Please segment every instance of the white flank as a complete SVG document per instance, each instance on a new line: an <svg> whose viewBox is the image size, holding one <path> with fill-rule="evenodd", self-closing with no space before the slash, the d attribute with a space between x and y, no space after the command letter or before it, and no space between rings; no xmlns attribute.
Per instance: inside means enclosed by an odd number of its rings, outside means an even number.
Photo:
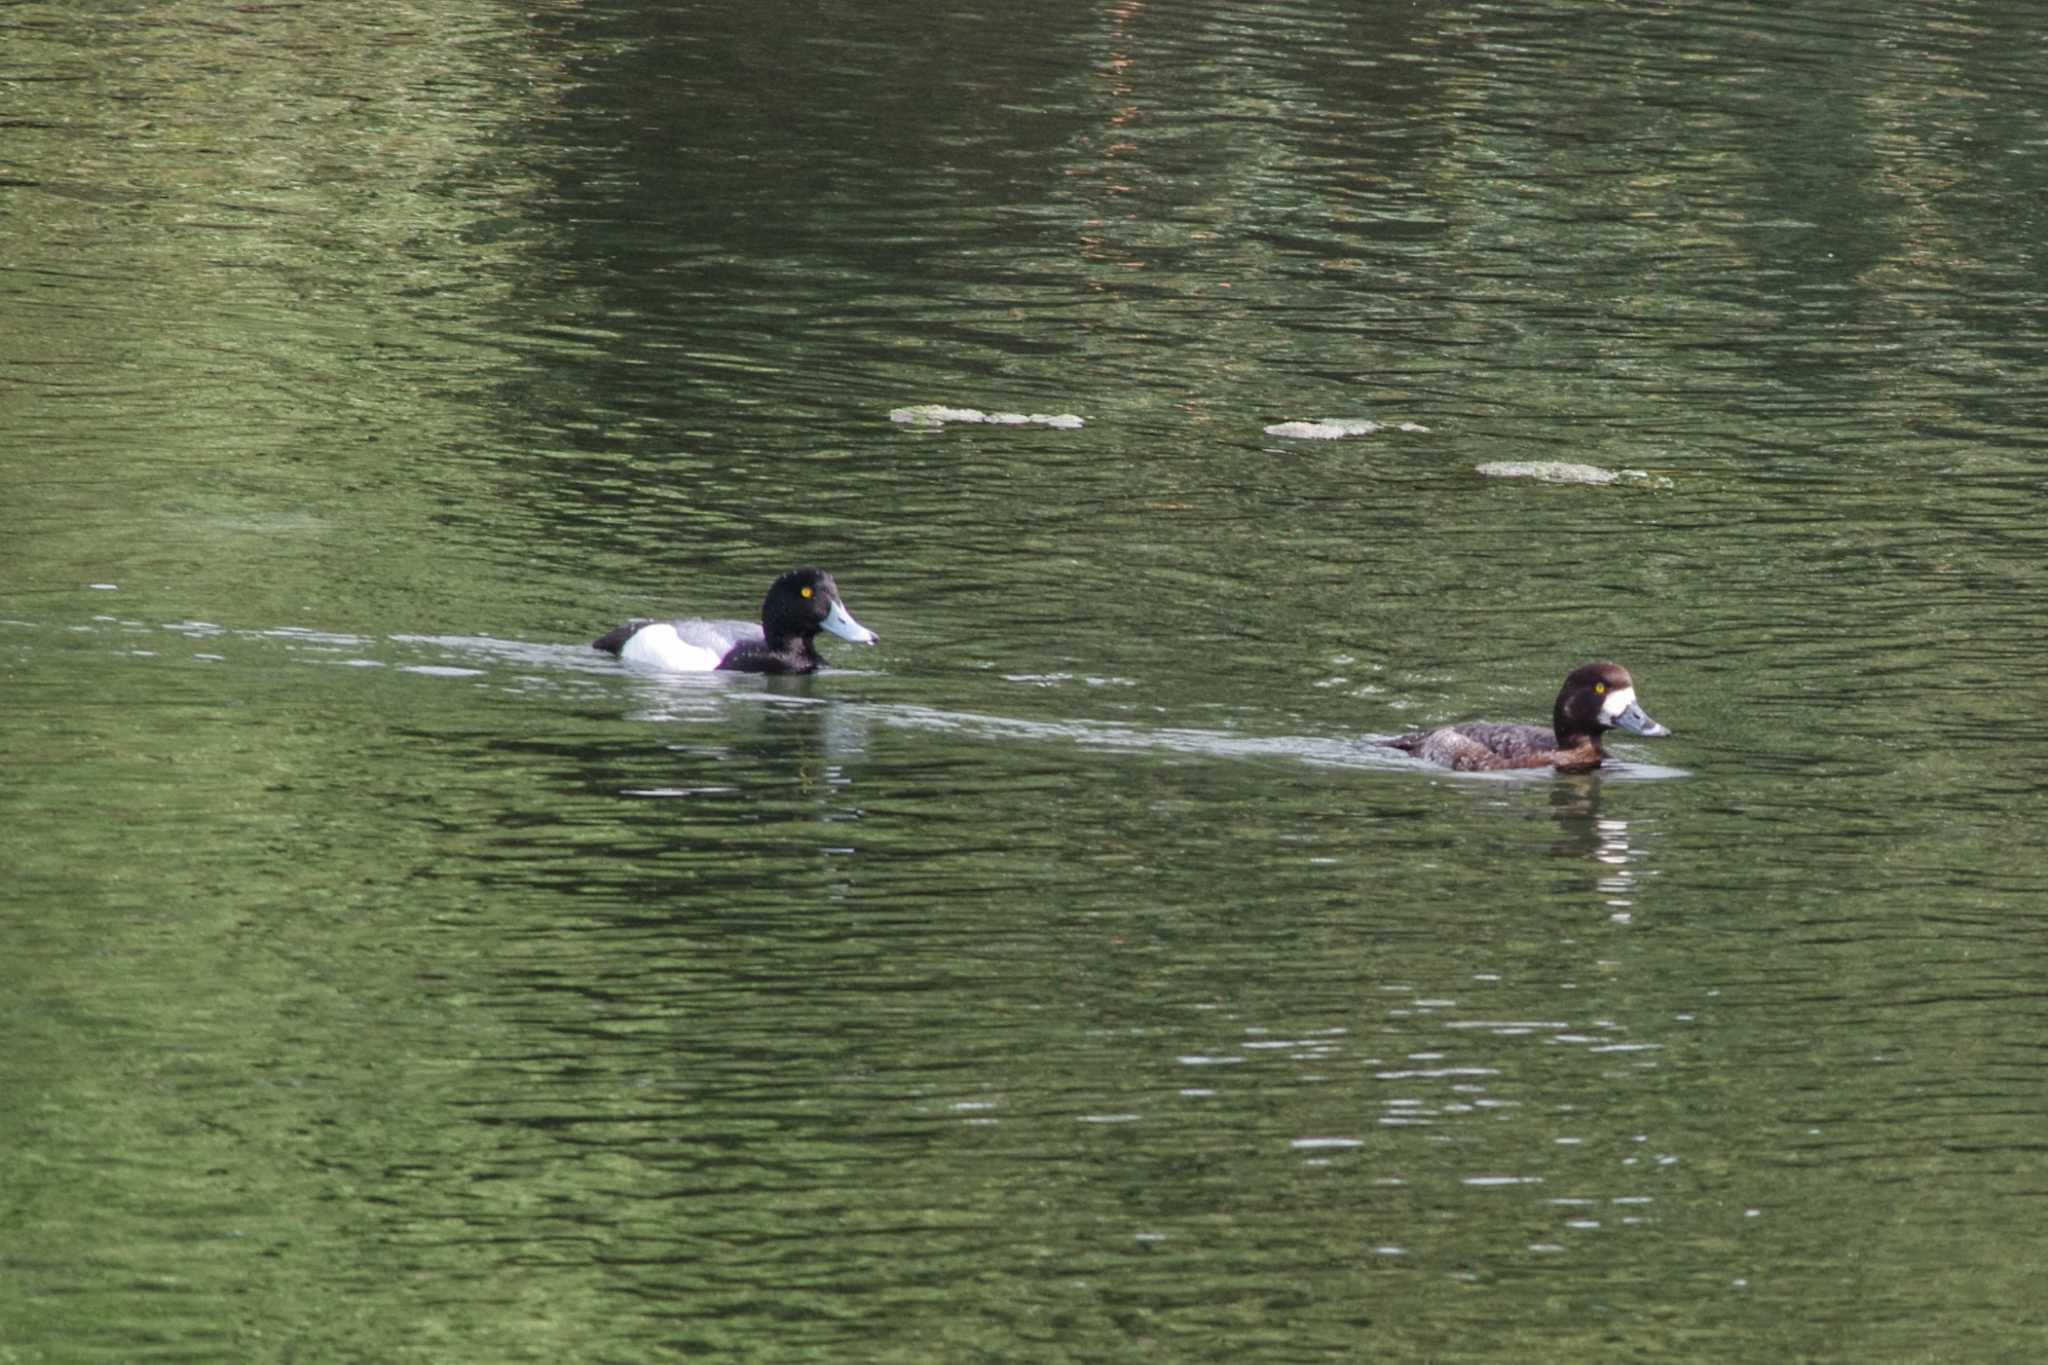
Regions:
<svg viewBox="0 0 2048 1365"><path fill-rule="evenodd" d="M649 624L633 634L621 649L620 658L627 663L676 671L710 671L715 669L723 655L708 649L682 641L673 625L665 622Z"/></svg>

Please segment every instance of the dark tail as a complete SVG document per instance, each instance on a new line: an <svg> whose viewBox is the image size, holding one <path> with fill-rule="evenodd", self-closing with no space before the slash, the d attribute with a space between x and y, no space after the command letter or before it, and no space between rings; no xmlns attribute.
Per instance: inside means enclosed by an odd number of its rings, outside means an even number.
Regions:
<svg viewBox="0 0 2048 1365"><path fill-rule="evenodd" d="M592 647L615 656L619 656L628 640L639 630L652 622L645 620L636 620L616 628L593 642Z"/></svg>

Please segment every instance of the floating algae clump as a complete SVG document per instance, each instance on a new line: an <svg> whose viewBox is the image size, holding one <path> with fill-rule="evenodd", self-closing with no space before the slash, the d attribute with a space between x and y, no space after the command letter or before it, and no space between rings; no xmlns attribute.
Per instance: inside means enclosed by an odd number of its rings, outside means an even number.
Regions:
<svg viewBox="0 0 2048 1365"><path fill-rule="evenodd" d="M1406 433L1426 433L1430 428L1413 422L1383 423L1365 419L1337 419L1326 418L1309 421L1297 420L1268 425L1262 429L1268 435L1292 439L1339 439L1369 435L1388 430Z"/></svg>
<svg viewBox="0 0 2048 1365"><path fill-rule="evenodd" d="M1061 429L1079 429L1084 425L1081 417L1070 414L1029 414L1000 412L992 413L970 408L959 408L936 404L925 404L893 409L889 414L890 421L901 424L936 427L956 423L977 423L1010 426L1031 426Z"/></svg>
<svg viewBox="0 0 2048 1365"><path fill-rule="evenodd" d="M1476 472L1487 478L1520 478L1559 484L1603 485L1626 481L1660 487L1670 487L1670 480L1650 475L1646 471L1630 469L1612 470L1589 464L1554 461L1485 463L1475 466Z"/></svg>

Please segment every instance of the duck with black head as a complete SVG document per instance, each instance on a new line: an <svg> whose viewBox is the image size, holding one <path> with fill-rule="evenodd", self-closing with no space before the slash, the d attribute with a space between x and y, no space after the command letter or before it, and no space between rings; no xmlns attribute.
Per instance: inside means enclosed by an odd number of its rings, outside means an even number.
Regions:
<svg viewBox="0 0 2048 1365"><path fill-rule="evenodd" d="M1638 702L1633 681L1627 670L1612 662L1597 661L1575 668L1565 679L1554 706L1552 726L1487 722L1469 722L1403 735L1380 743L1459 772L1549 767L1568 772L1597 769L1606 758L1600 737L1613 728L1644 737L1667 737L1672 731L1650 718Z"/></svg>
<svg viewBox="0 0 2048 1365"><path fill-rule="evenodd" d="M813 642L822 630L856 643L873 644L879 637L852 617L846 609L833 576L818 568L800 568L780 575L770 587L762 605L760 624L730 620L677 619L665 621L635 620L593 641L593 648L617 656L624 662L674 671L735 671L776 674L812 673L824 663Z"/></svg>

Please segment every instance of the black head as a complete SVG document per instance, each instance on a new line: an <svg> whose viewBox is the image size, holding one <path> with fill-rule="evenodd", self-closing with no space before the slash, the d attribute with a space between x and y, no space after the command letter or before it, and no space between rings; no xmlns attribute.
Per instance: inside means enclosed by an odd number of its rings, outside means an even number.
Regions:
<svg viewBox="0 0 2048 1365"><path fill-rule="evenodd" d="M822 629L857 643L874 643L878 637L857 622L845 608L833 577L819 568L800 568L780 575L770 587L762 605L762 624L766 644L772 649L800 641L805 647Z"/></svg>
<svg viewBox="0 0 2048 1365"><path fill-rule="evenodd" d="M1553 726L1559 748L1571 748L1615 728L1648 738L1670 735L1670 730L1651 719L1637 703L1633 681L1627 670L1612 662L1598 661L1575 668L1565 680L1554 707Z"/></svg>

